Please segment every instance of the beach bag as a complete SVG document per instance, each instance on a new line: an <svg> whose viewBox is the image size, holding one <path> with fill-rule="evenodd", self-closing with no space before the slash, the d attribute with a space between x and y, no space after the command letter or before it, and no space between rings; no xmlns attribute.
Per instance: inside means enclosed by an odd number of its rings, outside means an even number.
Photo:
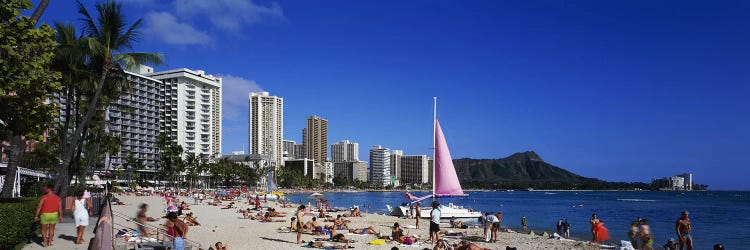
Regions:
<svg viewBox="0 0 750 250"><path fill-rule="evenodd" d="M386 243L385 239L374 239L369 242L370 245L384 245Z"/></svg>

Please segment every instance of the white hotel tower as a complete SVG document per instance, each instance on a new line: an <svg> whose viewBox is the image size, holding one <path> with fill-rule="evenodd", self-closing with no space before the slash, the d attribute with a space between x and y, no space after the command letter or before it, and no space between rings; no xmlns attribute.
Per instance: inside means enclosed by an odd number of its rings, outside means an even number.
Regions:
<svg viewBox="0 0 750 250"><path fill-rule="evenodd" d="M331 145L331 162L354 162L359 161L359 144L356 142L351 142L348 140L344 140L342 141Z"/></svg>
<svg viewBox="0 0 750 250"><path fill-rule="evenodd" d="M379 145L373 147L370 151L370 177L369 179L370 183L379 186L386 186L391 185L391 181L390 150Z"/></svg>
<svg viewBox="0 0 750 250"><path fill-rule="evenodd" d="M275 96L269 96L269 92L251 92L249 95L249 115L248 119L249 125L249 130L248 137L250 154L261 154L269 159L270 166L277 168L284 164L283 157L284 152L283 145L283 98Z"/></svg>
<svg viewBox="0 0 750 250"><path fill-rule="evenodd" d="M221 90L222 78L206 74L201 70L192 70L183 68L146 74L150 77L163 81L163 88L161 92L164 97L164 106L161 123L161 132L165 133L183 147L185 153L205 157L218 157L221 152L221 103L222 97Z"/></svg>

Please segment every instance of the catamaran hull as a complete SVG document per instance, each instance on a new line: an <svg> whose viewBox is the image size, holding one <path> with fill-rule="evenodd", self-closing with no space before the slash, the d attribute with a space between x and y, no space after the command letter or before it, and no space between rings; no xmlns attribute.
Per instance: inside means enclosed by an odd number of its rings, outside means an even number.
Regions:
<svg viewBox="0 0 750 250"><path fill-rule="evenodd" d="M279 198L279 196L272 194L268 194L270 195L265 196L266 199L267 197L267 200L278 200ZM264 196L265 195L250 195L250 197L254 199L256 197L254 196L259 196L259 197L262 201L264 198Z"/></svg>
<svg viewBox="0 0 750 250"><path fill-rule="evenodd" d="M454 217L458 219L463 219L470 218L475 219L481 217L482 213L461 207L453 206L440 206L441 216L442 219L449 219ZM399 206L392 209L391 215L401 217L405 217L409 212L409 206ZM430 207L423 207L421 211L421 218L429 219L432 208Z"/></svg>

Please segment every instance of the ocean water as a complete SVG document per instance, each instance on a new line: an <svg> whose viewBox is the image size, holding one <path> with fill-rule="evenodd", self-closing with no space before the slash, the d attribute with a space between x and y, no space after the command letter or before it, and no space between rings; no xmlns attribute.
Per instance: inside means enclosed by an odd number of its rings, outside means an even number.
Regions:
<svg viewBox="0 0 750 250"><path fill-rule="evenodd" d="M746 240L750 240L750 200L750 192L712 191L696 192L608 191L530 191L477 191L467 193L468 197L454 197L437 199L443 204L452 203L482 211L503 211L503 226L520 229L520 217L527 216L529 228L538 232L543 231L554 232L558 219L567 219L571 225L571 234L573 238L589 240L591 238L588 221L592 213L596 213L608 229L613 243L628 239L627 234L630 223L640 217L647 219L655 238L654 246L657 250L671 238L677 238L675 231L675 223L682 210L689 210L696 249L712 249L713 244L722 243L729 249L740 249L747 244ZM364 212L387 212L386 204L396 206L406 202L403 192L331 192L324 195L334 207L350 207L358 204ZM291 201L308 203L307 194L294 194L289 197ZM421 196L429 193L414 192L414 196Z"/></svg>

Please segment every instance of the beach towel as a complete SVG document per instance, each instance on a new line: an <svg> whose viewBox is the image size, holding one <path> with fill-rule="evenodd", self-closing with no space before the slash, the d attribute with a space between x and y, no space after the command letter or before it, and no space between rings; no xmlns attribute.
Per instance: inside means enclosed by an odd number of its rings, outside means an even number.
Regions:
<svg viewBox="0 0 750 250"><path fill-rule="evenodd" d="M369 242L370 245L384 245L386 243L385 239L374 239Z"/></svg>

